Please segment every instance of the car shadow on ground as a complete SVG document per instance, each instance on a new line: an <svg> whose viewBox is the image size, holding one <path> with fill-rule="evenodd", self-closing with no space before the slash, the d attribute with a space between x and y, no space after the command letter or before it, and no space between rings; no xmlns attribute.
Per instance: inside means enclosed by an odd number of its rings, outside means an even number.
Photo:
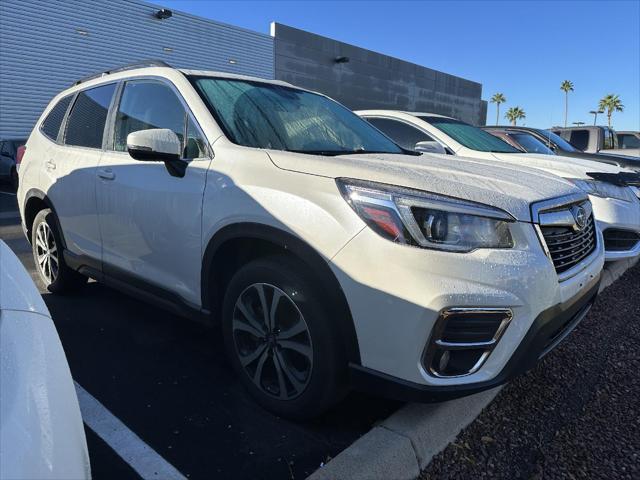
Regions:
<svg viewBox="0 0 640 480"><path fill-rule="evenodd" d="M371 428L376 421L386 417L399 407L399 403L354 392L328 413L311 422L295 423L275 417L252 401L239 382L225 356L220 332L217 327L208 327L148 305L92 281L77 294L69 296L43 295L60 335L75 380L169 462L189 478L304 478ZM98 466L94 464L94 477L100 477Z"/></svg>

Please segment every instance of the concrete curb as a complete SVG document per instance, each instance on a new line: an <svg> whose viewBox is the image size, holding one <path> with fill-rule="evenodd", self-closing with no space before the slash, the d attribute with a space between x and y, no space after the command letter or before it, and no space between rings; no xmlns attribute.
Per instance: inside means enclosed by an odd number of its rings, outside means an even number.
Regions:
<svg viewBox="0 0 640 480"><path fill-rule="evenodd" d="M415 480L428 465L434 456L446 448L466 426L473 422L485 407L492 401L503 387L499 387L475 395L438 404L408 404L373 428L323 467L317 470L306 479L311 480L376 480L380 479ZM600 292L612 284L628 269L637 264L637 260L624 260L608 264L603 271Z"/></svg>

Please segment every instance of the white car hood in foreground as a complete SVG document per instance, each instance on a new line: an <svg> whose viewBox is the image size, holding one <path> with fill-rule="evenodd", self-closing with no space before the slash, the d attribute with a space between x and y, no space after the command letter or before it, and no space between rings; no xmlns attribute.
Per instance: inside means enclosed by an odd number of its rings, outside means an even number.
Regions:
<svg viewBox="0 0 640 480"><path fill-rule="evenodd" d="M426 154L417 156L390 154L363 154L332 156L316 156L269 150L268 153L275 165L282 169L334 178L343 177L365 180L412 188L448 196L469 200L502 209L520 221L531 221L530 205L535 202L565 195L583 193L571 184L553 175L530 170L523 171L497 162L486 162L445 155Z"/></svg>
<svg viewBox="0 0 640 480"><path fill-rule="evenodd" d="M0 241L0 479L90 479L90 469L84 430L74 385L60 340L45 305L27 272L4 242Z"/></svg>
<svg viewBox="0 0 640 480"><path fill-rule="evenodd" d="M590 172L618 173L622 171L627 171L616 166L604 163L570 157L551 155L524 153L491 153L497 160L507 162L514 165L539 169L559 176L565 178L573 178L584 179L591 178L586 174Z"/></svg>

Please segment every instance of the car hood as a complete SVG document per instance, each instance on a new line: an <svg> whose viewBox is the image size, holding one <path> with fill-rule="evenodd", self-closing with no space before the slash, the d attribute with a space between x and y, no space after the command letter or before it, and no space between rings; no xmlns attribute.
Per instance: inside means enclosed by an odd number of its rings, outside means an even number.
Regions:
<svg viewBox="0 0 640 480"><path fill-rule="evenodd" d="M31 278L19 260L7 245L0 239L0 312L9 310L35 312L49 317L49 312Z"/></svg>
<svg viewBox="0 0 640 480"><path fill-rule="evenodd" d="M517 169L497 162L485 161L447 155L425 154L419 156L395 154L358 154L327 157L269 150L268 154L276 166L285 170L334 178L345 177L407 187L476 202L502 209L520 221L531 221L530 204L540 201L581 192L570 183L548 173L526 169Z"/></svg>
<svg viewBox="0 0 640 480"><path fill-rule="evenodd" d="M625 170L616 166L594 161L562 156L525 153L491 153L498 161L509 162L510 164L538 169L557 175L564 178L573 178L586 179L590 178L588 172L618 173Z"/></svg>
<svg viewBox="0 0 640 480"><path fill-rule="evenodd" d="M607 149L599 151L605 154L625 158L640 159L640 149Z"/></svg>

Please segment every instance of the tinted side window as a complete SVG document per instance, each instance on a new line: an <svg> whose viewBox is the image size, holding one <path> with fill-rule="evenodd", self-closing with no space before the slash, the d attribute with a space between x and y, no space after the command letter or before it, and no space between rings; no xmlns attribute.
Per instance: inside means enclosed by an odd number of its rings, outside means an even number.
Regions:
<svg viewBox="0 0 640 480"><path fill-rule="evenodd" d="M618 134L617 137L619 141L619 147L625 149L636 148L640 148L640 139L630 134Z"/></svg>
<svg viewBox="0 0 640 480"><path fill-rule="evenodd" d="M589 134L587 130L572 130L569 141L574 146L580 150L584 150L588 148L589 138Z"/></svg>
<svg viewBox="0 0 640 480"><path fill-rule="evenodd" d="M603 149L612 149L614 148L613 137L610 130L606 127L603 131L604 138L603 143Z"/></svg>
<svg viewBox="0 0 640 480"><path fill-rule="evenodd" d="M49 138L56 141L58 136L59 130L72 97L71 95L70 95L63 98L54 106L41 125L41 131Z"/></svg>
<svg viewBox="0 0 640 480"><path fill-rule="evenodd" d="M125 151L128 134L137 131L149 129L169 129L174 131L184 146L184 138L186 113L179 99L170 87L158 82L157 81L130 81L125 84L116 118L114 148L118 151Z"/></svg>
<svg viewBox="0 0 640 480"><path fill-rule="evenodd" d="M366 120L384 133L402 147L409 150L414 150L416 143L423 141L434 141L431 137L425 133L411 126L401 122L393 120L381 118L367 118Z"/></svg>
<svg viewBox="0 0 640 480"><path fill-rule="evenodd" d="M116 85L110 84L80 92L72 108L67 123L65 139L65 144L94 148L102 148L103 135L109 107Z"/></svg>

